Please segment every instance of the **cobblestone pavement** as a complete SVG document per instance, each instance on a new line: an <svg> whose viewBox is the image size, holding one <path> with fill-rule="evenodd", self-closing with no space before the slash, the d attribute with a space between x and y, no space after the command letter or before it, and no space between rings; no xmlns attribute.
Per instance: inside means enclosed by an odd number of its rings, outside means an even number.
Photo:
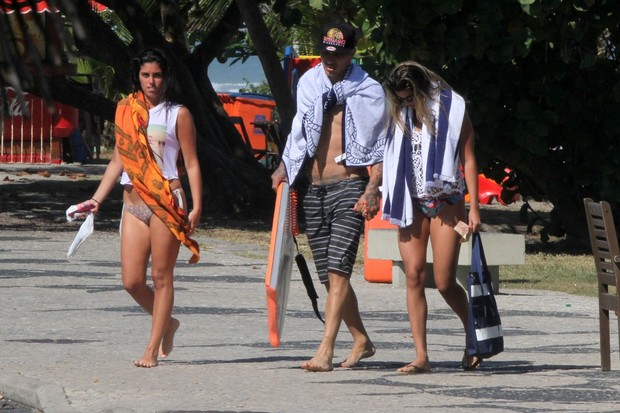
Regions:
<svg viewBox="0 0 620 413"><path fill-rule="evenodd" d="M322 325L314 316L298 272L294 272L282 345L274 349L268 344L264 280L267 248L200 237L202 261L194 266L186 264L190 253L182 249L176 276L175 316L182 321L171 356L154 369L137 369L130 362L141 355L149 334L150 320L121 288L117 233L95 231L72 259L65 256L75 232L18 231L8 230L0 232L0 395L47 412L378 412L395 411L456 412L475 409L480 412L617 412L620 393L620 364L617 340L612 340L612 372L602 372L599 365L597 304L595 299L542 291L504 290L497 296L505 332L506 352L484 362L479 370L465 373L459 369L464 340L460 324L435 290L427 290L429 301L429 351L434 372L423 375L398 375L395 370L412 359L413 353L403 291L388 284L367 283L358 272L352 277L367 328L377 348L377 354L352 370L339 368L330 373L308 373L298 366L313 355L322 335ZM336 361L346 358L351 341L343 326L337 344ZM323 309L325 293L317 285ZM618 337L617 325L613 325L612 338Z"/></svg>
<svg viewBox="0 0 620 413"><path fill-rule="evenodd" d="M484 361L479 371L463 372L459 367L465 341L459 322L435 290L427 289L429 305L428 340L433 373L421 375L401 375L394 372L413 358L413 347L405 305L405 291L387 284L367 283L359 267L352 278L365 322L378 353L352 370L339 368L330 373L308 373L298 366L312 356L322 337L322 325L315 317L298 272L294 271L282 346L273 349L268 342L264 279L267 249L247 242L228 242L199 235L203 259L196 265L188 266L189 251L182 249L175 278L175 315L181 322L171 356L154 369L137 369L130 363L142 354L150 329L150 320L120 286L119 237L112 228L118 221L104 220L105 214L116 218L120 202L109 200L94 233L71 259L66 254L79 224L66 224L63 213L69 199L91 193L103 166L63 166L51 169L52 175L46 177L45 168L35 168L26 175L19 167L3 165L0 169L0 218L17 225L1 225L0 238L0 396L46 413L99 412L111 413L134 412L374 412L400 411L425 412L617 412L620 395L620 363L616 317L612 316L612 372L600 371L597 299L552 292L503 289L497 297L505 333L505 353ZM343 325L337 344L335 361L344 360L352 342ZM50 179L76 182L65 188L43 193L37 192ZM324 306L325 293L316 281L321 310Z"/></svg>

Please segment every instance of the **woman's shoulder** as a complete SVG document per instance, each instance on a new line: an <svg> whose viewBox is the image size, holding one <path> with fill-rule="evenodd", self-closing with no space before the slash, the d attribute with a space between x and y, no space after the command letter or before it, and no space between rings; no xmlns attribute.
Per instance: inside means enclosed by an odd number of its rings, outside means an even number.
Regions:
<svg viewBox="0 0 620 413"><path fill-rule="evenodd" d="M191 112L186 106L180 105L179 104L176 117L177 123L177 124L182 123L186 123L193 122L193 116Z"/></svg>
<svg viewBox="0 0 620 413"><path fill-rule="evenodd" d="M179 105L177 106L178 116L192 116L191 111L186 106L182 105Z"/></svg>

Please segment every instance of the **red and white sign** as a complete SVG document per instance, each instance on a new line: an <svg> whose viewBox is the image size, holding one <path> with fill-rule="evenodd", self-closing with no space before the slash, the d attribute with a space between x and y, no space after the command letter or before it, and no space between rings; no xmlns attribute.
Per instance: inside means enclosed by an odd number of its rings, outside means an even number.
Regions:
<svg viewBox="0 0 620 413"><path fill-rule="evenodd" d="M25 14L33 12L39 13L50 12L58 12L59 10L50 6L46 0L0 0L0 13L10 14L15 13ZM92 0L89 0L94 11L99 12L107 10L106 6ZM35 8L32 7L34 4Z"/></svg>

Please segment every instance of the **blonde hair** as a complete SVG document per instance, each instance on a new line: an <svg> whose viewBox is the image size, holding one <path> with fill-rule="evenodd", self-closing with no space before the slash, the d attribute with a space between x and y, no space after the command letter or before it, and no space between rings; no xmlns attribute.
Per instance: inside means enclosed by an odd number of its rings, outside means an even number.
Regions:
<svg viewBox="0 0 620 413"><path fill-rule="evenodd" d="M412 61L407 61L400 64L394 68L388 78L384 83L384 86L388 100L388 112L391 119L391 128L398 124L405 132L408 127L400 115L402 104L396 93L409 89L412 93L416 119L425 125L434 136L435 130L434 116L427 102L437 99L441 89L452 88L439 75L419 63Z"/></svg>

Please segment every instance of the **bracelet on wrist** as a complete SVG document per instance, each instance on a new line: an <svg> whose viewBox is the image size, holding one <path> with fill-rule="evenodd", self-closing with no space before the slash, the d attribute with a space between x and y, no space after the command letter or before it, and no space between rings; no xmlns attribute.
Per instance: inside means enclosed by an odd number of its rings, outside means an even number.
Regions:
<svg viewBox="0 0 620 413"><path fill-rule="evenodd" d="M90 198L90 200L94 201L99 206L102 204L94 198Z"/></svg>

